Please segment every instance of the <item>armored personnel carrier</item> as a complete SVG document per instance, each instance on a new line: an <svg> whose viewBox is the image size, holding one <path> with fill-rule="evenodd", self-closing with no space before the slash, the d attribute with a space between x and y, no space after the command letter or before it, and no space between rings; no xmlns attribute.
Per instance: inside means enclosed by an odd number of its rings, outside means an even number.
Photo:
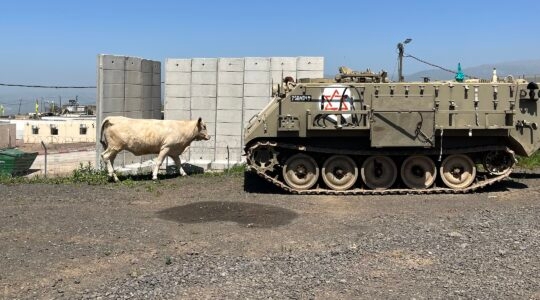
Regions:
<svg viewBox="0 0 540 300"><path fill-rule="evenodd" d="M287 191L300 194L374 194L397 193L460 193L473 191L508 177L516 162L515 155L530 156L540 147L539 116L539 84L509 77L503 79L479 80L404 82L390 82L386 77L386 73L356 72L346 68L340 68L340 74L331 79L311 79L294 82L288 77L277 91L274 99L260 112L251 119L245 129L245 148L248 170Z"/></svg>

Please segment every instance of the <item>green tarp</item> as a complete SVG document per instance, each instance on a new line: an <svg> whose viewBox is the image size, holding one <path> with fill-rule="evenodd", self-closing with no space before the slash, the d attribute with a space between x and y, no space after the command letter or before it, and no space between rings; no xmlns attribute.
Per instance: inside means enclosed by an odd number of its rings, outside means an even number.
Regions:
<svg viewBox="0 0 540 300"><path fill-rule="evenodd" d="M9 149L0 150L0 173L6 174L17 175L21 175L26 173L33 163L38 154L37 152L29 153L17 149L11 148Z"/></svg>

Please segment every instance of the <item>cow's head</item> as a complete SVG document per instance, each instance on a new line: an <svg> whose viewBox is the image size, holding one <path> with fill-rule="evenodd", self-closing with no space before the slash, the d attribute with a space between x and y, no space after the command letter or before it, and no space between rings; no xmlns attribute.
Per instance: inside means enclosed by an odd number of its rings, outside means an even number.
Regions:
<svg viewBox="0 0 540 300"><path fill-rule="evenodd" d="M199 117L197 124L197 128L198 130L195 140L199 141L202 140L209 140L210 138L210 136L208 134L206 124L203 122L201 117Z"/></svg>

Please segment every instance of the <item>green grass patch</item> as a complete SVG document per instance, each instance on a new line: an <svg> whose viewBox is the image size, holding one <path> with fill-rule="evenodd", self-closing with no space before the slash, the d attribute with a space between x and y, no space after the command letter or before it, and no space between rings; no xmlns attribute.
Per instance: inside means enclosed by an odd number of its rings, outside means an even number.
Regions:
<svg viewBox="0 0 540 300"><path fill-rule="evenodd" d="M217 173L223 176L223 175L232 176L240 175L244 176L243 175L246 170L246 165L244 164L237 164L239 165L234 165L231 167L222 171Z"/></svg>
<svg viewBox="0 0 540 300"><path fill-rule="evenodd" d="M209 177L230 176L243 176L243 175L246 170L246 165L244 164L237 164L227 169L216 171L209 171L198 173L192 173L188 176L195 177Z"/></svg>
<svg viewBox="0 0 540 300"><path fill-rule="evenodd" d="M100 185L108 183L108 177L105 171L94 168L89 161L86 165L81 162L77 169L73 170L71 174L60 176L53 176L37 175L29 177L17 176L12 176L9 174L0 174L0 184L11 184L32 183L55 184L78 183L83 183L91 185Z"/></svg>
<svg viewBox="0 0 540 300"><path fill-rule="evenodd" d="M517 156L517 160L518 160L517 166L522 168L529 169L540 168L540 151L536 151L532 156L528 157Z"/></svg>
<svg viewBox="0 0 540 300"><path fill-rule="evenodd" d="M19 176L13 176L4 173L0 173L0 184L29 184L33 183L48 184L75 184L104 185L110 183L107 173L104 169L97 169L89 162L86 164L81 163L77 169L73 170L71 174L60 176L51 176L37 175L29 177ZM194 174L188 175L193 177L236 176L242 176L246 169L244 163L218 172L211 171L198 174ZM141 182L152 182L150 173L146 174L140 173L132 175L119 175L120 182L116 184L124 186L131 187L141 186ZM160 178L173 178L178 175L167 174L165 175L160 175ZM145 189L149 192L154 192L155 186L146 186Z"/></svg>

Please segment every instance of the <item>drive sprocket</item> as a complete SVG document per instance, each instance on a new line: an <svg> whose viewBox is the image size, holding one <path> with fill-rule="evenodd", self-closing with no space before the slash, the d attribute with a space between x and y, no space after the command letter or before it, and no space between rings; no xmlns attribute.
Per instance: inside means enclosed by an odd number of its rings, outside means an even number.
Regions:
<svg viewBox="0 0 540 300"><path fill-rule="evenodd" d="M516 160L513 151L490 151L485 154L483 162L484 167L490 174L495 175L499 175L503 174L514 167Z"/></svg>
<svg viewBox="0 0 540 300"><path fill-rule="evenodd" d="M276 151L274 146L269 143L267 144L262 144L258 145L250 150L248 157L250 161L250 166L254 168L258 171L263 173L268 172L273 172L275 167L278 163L278 152Z"/></svg>

